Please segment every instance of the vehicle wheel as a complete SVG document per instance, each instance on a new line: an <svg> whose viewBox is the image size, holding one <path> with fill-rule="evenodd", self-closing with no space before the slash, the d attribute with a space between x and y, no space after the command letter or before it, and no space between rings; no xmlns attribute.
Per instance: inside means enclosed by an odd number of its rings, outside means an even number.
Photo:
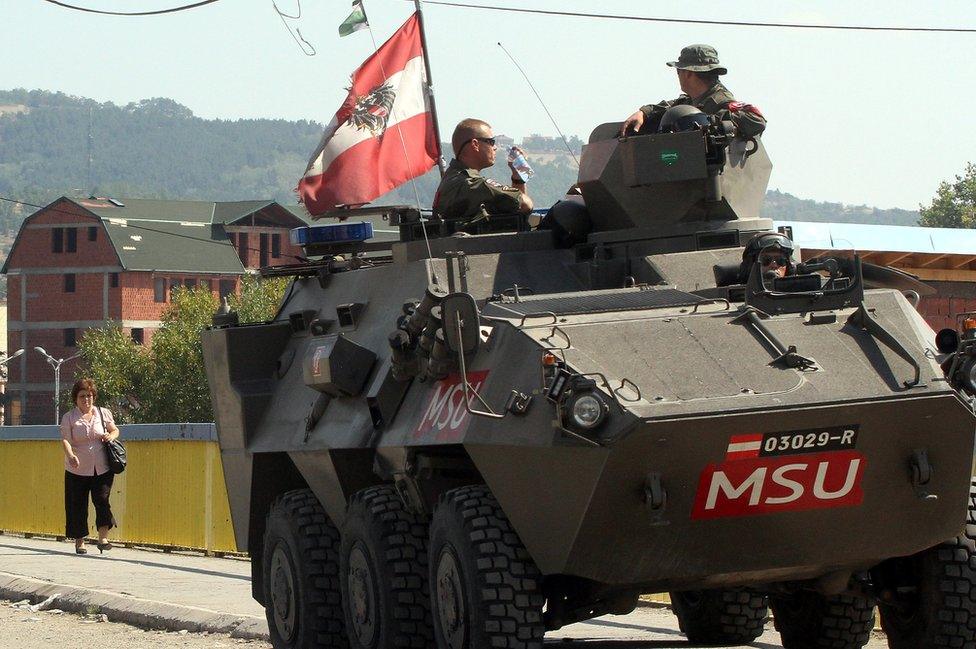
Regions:
<svg viewBox="0 0 976 649"><path fill-rule="evenodd" d="M347 648L340 596L338 575L339 563L339 534L315 496L309 489L286 492L274 502L268 514L263 543L262 561L265 607L271 641L275 649Z"/></svg>
<svg viewBox="0 0 976 649"><path fill-rule="evenodd" d="M728 645L747 644L760 636L768 617L767 596L744 589L711 589L707 590L674 592L670 593L673 609L678 619L680 629L692 643Z"/></svg>
<svg viewBox="0 0 976 649"><path fill-rule="evenodd" d="M976 559L976 480L971 485L967 525L961 535L909 558L908 566L915 579L915 589L899 596L895 601L884 601L878 604L882 627L888 637L890 649L930 649L946 647L973 648L976 644Z"/></svg>
<svg viewBox="0 0 976 649"><path fill-rule="evenodd" d="M874 625L874 611L875 603L873 599L850 595L837 595L829 597L814 592L804 591L788 596L772 596L770 600L775 627L779 631L784 649L860 649L869 641Z"/></svg>
<svg viewBox="0 0 976 649"><path fill-rule="evenodd" d="M339 575L349 644L356 649L377 649L414 647L421 648L429 647L434 642L430 618L427 572L427 526L421 518L408 511L393 486L382 485L365 489L355 494L350 502L342 532Z"/></svg>
<svg viewBox="0 0 976 649"><path fill-rule="evenodd" d="M431 522L430 561L431 604L437 646L441 649L486 649L500 647L511 649L537 649L542 646L544 631L542 612L544 600L541 590L541 574L489 489L481 484L451 490L442 495Z"/></svg>

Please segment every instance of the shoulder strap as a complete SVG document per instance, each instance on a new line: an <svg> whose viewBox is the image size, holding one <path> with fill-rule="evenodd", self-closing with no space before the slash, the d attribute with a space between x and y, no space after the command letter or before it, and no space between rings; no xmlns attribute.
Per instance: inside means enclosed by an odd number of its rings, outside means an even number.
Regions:
<svg viewBox="0 0 976 649"><path fill-rule="evenodd" d="M96 409L99 415L99 416L103 430L103 432L108 432L105 427L103 413L102 414L102 409L96 405Z"/></svg>

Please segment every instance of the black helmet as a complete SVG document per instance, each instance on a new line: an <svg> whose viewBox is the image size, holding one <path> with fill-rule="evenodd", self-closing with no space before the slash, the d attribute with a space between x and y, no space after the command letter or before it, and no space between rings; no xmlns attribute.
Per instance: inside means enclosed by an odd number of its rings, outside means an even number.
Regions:
<svg viewBox="0 0 976 649"><path fill-rule="evenodd" d="M685 104L679 104L668 108L661 118L658 131L662 133L669 133L700 129L708 125L709 121L709 116L704 113L699 109L693 106Z"/></svg>
<svg viewBox="0 0 976 649"><path fill-rule="evenodd" d="M781 251L790 259L788 268L792 268L792 257L794 250L793 242L785 235L775 232L762 232L753 236L748 242L745 247L740 268L740 278L744 281L748 276L752 267L763 250L772 249L777 249Z"/></svg>

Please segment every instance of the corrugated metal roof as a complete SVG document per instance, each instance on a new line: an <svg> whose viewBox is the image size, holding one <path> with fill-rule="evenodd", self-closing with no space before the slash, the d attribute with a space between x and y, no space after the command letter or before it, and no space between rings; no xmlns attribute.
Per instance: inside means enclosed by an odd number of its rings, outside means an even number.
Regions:
<svg viewBox="0 0 976 649"><path fill-rule="evenodd" d="M118 219L102 219L108 235L125 269L132 270L198 273L243 274L244 268L235 249L228 240L222 226L205 223L192 224L188 222L174 223Z"/></svg>
<svg viewBox="0 0 976 649"><path fill-rule="evenodd" d="M932 254L976 254L976 230L948 228L934 228L910 226L774 221L776 226L789 226L793 228L793 238L800 248L821 249L854 249L863 251L904 252Z"/></svg>
<svg viewBox="0 0 976 649"><path fill-rule="evenodd" d="M121 198L116 200L125 206L116 206L108 199L69 199L102 218L150 220L162 221L212 223L216 203L209 201L181 201ZM266 205L267 200L259 204Z"/></svg>
<svg viewBox="0 0 976 649"><path fill-rule="evenodd" d="M258 211L270 205L275 205L274 201L253 201L219 202L214 204L213 223L230 223L250 214Z"/></svg>

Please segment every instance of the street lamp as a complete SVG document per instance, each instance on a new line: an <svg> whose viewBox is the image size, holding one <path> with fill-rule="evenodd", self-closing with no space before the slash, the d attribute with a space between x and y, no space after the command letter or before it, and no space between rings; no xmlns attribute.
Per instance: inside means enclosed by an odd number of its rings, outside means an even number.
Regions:
<svg viewBox="0 0 976 649"><path fill-rule="evenodd" d="M14 359L24 354L25 350L24 349L20 349L13 354L8 356L7 358L0 361L0 365L5 365Z"/></svg>
<svg viewBox="0 0 976 649"><path fill-rule="evenodd" d="M59 402L60 382L60 373L61 365L66 362L74 359L80 356L80 352L66 358L56 359L45 351L42 347L37 346L33 349L44 356L49 364L54 368L55 376L54 404L55 416L55 426L60 424Z"/></svg>

